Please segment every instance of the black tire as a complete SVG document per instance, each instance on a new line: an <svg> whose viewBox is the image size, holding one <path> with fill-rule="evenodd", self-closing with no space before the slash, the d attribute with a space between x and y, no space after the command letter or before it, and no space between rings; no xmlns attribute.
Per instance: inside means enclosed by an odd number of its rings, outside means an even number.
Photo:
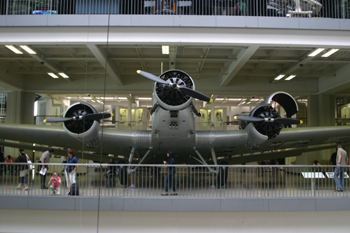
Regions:
<svg viewBox="0 0 350 233"><path fill-rule="evenodd" d="M226 184L228 176L228 168L225 166L221 167L220 166L219 171L217 177L217 184L220 186L222 186ZM219 164L222 165L227 165L229 164L225 161L223 161Z"/></svg>

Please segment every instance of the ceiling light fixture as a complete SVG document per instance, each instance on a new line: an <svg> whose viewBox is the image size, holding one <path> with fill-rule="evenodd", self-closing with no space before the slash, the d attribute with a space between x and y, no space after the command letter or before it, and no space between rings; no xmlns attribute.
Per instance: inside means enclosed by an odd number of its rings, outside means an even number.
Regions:
<svg viewBox="0 0 350 233"><path fill-rule="evenodd" d="M31 54L36 54L36 52L32 50L32 49L25 45L20 45L20 47L28 53Z"/></svg>
<svg viewBox="0 0 350 233"><path fill-rule="evenodd" d="M335 53L336 52L340 50L338 49L332 49L330 50L326 53L321 56L323 57L328 57Z"/></svg>
<svg viewBox="0 0 350 233"><path fill-rule="evenodd" d="M5 45L6 47L12 51L17 54L24 54L14 46L12 45Z"/></svg>
<svg viewBox="0 0 350 233"><path fill-rule="evenodd" d="M282 79L285 75L282 75L282 74L278 76L273 80L278 80Z"/></svg>
<svg viewBox="0 0 350 233"><path fill-rule="evenodd" d="M307 56L311 57L314 57L320 53L324 50L326 49L324 48L319 48L315 50Z"/></svg>
<svg viewBox="0 0 350 233"><path fill-rule="evenodd" d="M69 76L62 72L61 72L58 74L64 78L69 78Z"/></svg>
<svg viewBox="0 0 350 233"><path fill-rule="evenodd" d="M58 76L51 72L48 72L48 76L49 75L53 78L57 78L55 79L60 78Z"/></svg>
<svg viewBox="0 0 350 233"><path fill-rule="evenodd" d="M294 78L295 77L297 76L295 75L291 75L284 80L288 81Z"/></svg>
<svg viewBox="0 0 350 233"><path fill-rule="evenodd" d="M137 99L142 100L152 100L152 98L146 97L140 97Z"/></svg>
<svg viewBox="0 0 350 233"><path fill-rule="evenodd" d="M169 46L167 46L163 45L162 48L162 54L169 54Z"/></svg>

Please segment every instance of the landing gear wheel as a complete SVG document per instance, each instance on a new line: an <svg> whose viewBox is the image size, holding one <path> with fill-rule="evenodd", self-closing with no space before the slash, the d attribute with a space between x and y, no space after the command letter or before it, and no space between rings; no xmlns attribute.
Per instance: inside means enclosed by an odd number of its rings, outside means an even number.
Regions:
<svg viewBox="0 0 350 233"><path fill-rule="evenodd" d="M222 186L226 184L228 176L228 168L224 166L225 167L220 167L219 170L217 177L217 182L218 186ZM219 164L222 165L227 165L229 164L225 161L223 161Z"/></svg>

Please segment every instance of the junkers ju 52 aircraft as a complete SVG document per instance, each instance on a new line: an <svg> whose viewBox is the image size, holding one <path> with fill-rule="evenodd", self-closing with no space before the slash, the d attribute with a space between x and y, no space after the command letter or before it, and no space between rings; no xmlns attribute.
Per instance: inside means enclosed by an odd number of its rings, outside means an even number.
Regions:
<svg viewBox="0 0 350 233"><path fill-rule="evenodd" d="M95 161L100 161L99 156L91 153L93 151L105 154L123 155L127 158L129 163L139 162L137 163L157 164L162 162L167 151L172 150L178 155L176 159L177 163L198 164L218 164L218 157L228 160L230 164L237 164L299 155L303 152L330 148L339 143L349 143L350 127L340 127L284 128L283 125L301 124L300 120L290 118L298 112L298 105L292 96L284 92L275 92L268 97L247 116L236 116L237 120L246 121L247 125L244 130L202 131L195 131L195 117L200 115L195 106L195 99L211 102L209 97L195 90L195 84L192 78L185 72L178 70L169 70L158 76L142 71L136 71L141 75L155 82L153 93L153 107L151 111L153 121L151 130L125 130L105 128L100 129L99 120L111 116L111 113L99 113L89 104L80 102L69 107L62 118L47 119L47 122L62 122L64 127L0 124L0 138L9 140L81 150L84 157ZM287 118L281 118L279 114L271 105L274 100L285 109ZM0 143L6 146L32 148L22 144L12 143L4 141ZM251 152L256 152L249 156L240 156ZM40 146L32 149L41 150ZM134 160L137 156L139 160Z"/></svg>

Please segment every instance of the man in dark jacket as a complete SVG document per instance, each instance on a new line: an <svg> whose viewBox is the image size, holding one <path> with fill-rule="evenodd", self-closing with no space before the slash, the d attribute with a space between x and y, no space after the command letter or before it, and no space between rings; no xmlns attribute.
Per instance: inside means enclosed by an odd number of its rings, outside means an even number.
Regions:
<svg viewBox="0 0 350 233"><path fill-rule="evenodd" d="M172 195L178 195L176 191L175 179L176 173L176 168L171 166L169 166L168 168L167 166L168 172L165 182L165 193L161 194L164 196L167 196L168 194L169 183L172 183L173 193ZM168 162L164 161L162 162L166 165L176 164L175 163L175 154L171 151L170 150L167 154L168 159L169 158Z"/></svg>
<svg viewBox="0 0 350 233"><path fill-rule="evenodd" d="M106 187L108 187L106 188L113 187L115 183L115 178L117 175L117 166L114 166L112 165L117 163L115 162L113 157L112 159L111 157L109 165L110 164L113 166L108 166L108 170L106 174L107 180Z"/></svg>

